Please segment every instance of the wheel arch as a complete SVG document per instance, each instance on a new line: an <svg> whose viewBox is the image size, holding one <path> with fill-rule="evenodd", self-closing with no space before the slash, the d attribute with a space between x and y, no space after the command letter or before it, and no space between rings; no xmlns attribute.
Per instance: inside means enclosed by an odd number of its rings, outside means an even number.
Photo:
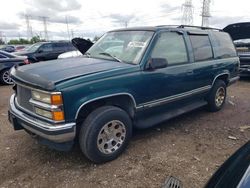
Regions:
<svg viewBox="0 0 250 188"><path fill-rule="evenodd" d="M223 72L225 73L221 73L217 75L216 75L212 83L212 88L214 85L215 81L219 79L224 81L227 86L229 83L230 73L228 72Z"/></svg>
<svg viewBox="0 0 250 188"><path fill-rule="evenodd" d="M81 104L78 109L76 113L75 118L76 121L80 121L82 120L95 109L102 106L107 105L111 105L119 107L128 113L131 118L133 118L135 114L136 104L136 102L132 94L128 93L116 93L114 94L106 95L99 97L90 99Z"/></svg>

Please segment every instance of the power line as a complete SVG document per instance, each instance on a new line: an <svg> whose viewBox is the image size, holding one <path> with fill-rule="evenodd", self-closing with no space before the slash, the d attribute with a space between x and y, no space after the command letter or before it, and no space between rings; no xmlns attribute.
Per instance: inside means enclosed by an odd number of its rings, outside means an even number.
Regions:
<svg viewBox="0 0 250 188"><path fill-rule="evenodd" d="M193 7L192 0L185 0L185 2L186 3L182 4L182 9L183 13L182 18L182 24L187 25L193 25L193 9L194 9Z"/></svg>
<svg viewBox="0 0 250 188"><path fill-rule="evenodd" d="M47 42L49 39L47 27L47 23L48 17L42 16L39 17L43 20L42 21L44 26L44 38Z"/></svg>
<svg viewBox="0 0 250 188"><path fill-rule="evenodd" d="M33 37L32 26L30 24L30 15L26 14L23 16L25 16L27 31L27 39L32 38Z"/></svg>
<svg viewBox="0 0 250 188"><path fill-rule="evenodd" d="M201 26L206 27L210 26L209 25L209 18L211 17L210 10L210 4L211 0L203 0L202 11L201 15L202 19L202 23Z"/></svg>

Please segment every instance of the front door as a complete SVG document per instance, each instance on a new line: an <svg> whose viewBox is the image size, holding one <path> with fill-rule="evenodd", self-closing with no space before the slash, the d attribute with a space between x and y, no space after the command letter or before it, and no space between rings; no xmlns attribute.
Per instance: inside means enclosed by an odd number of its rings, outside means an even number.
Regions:
<svg viewBox="0 0 250 188"><path fill-rule="evenodd" d="M157 40L152 50L150 58L163 58L167 60L168 64L166 68L157 69L153 70L146 70L142 73L143 81L145 85L144 90L141 94L143 97L140 105L147 104L149 105L151 103L153 107L155 102L158 100L163 100L166 98L176 96L195 89L195 86L192 84L193 80L193 72L191 64L189 61L186 45L184 38L182 33L172 32L161 32L158 36Z"/></svg>

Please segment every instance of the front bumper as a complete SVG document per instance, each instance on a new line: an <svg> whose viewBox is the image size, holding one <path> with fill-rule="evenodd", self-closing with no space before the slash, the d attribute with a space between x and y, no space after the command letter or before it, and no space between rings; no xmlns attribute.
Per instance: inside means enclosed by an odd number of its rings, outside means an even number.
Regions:
<svg viewBox="0 0 250 188"><path fill-rule="evenodd" d="M72 141L74 140L76 133L76 124L74 123L57 124L53 124L38 120L38 119L33 117L28 114L23 112L18 109L17 108L15 104L15 94L13 94L10 99L10 107L8 115L9 115L9 120L13 126L15 130L25 129L41 138L57 143L62 143Z"/></svg>

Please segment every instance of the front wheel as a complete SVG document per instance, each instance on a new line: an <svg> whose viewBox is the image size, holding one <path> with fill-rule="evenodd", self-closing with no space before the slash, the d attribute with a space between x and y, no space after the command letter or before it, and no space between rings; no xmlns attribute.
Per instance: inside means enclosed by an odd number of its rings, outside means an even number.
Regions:
<svg viewBox="0 0 250 188"><path fill-rule="evenodd" d="M117 107L111 106L105 106L99 108L95 110L87 117L82 126L80 132L79 137L80 147L82 151L86 156L88 158L92 161L96 163L100 163L110 161L118 157L125 149L128 144L132 134L132 123L130 118L128 114L123 110Z"/></svg>
<svg viewBox="0 0 250 188"><path fill-rule="evenodd" d="M218 80L214 83L213 87L210 92L208 98L208 107L209 111L214 112L219 111L223 106L225 102L227 93L226 86L225 82L221 80Z"/></svg>
<svg viewBox="0 0 250 188"><path fill-rule="evenodd" d="M10 78L10 74L9 69L7 69L3 70L0 74L0 82L3 84L8 85L12 85L14 83L11 77Z"/></svg>

